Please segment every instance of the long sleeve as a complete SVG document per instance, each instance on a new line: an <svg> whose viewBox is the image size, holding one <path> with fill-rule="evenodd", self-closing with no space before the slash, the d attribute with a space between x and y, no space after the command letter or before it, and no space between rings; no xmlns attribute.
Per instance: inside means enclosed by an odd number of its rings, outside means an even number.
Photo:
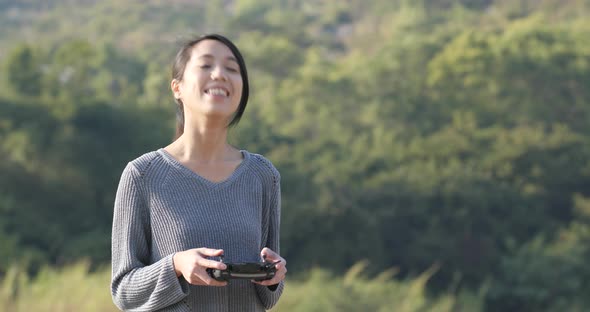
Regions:
<svg viewBox="0 0 590 312"><path fill-rule="evenodd" d="M149 209L146 203L145 191L138 168L129 163L122 174L115 200L112 233L112 268L111 291L113 302L123 311L153 311L170 306L184 299L189 293L188 283L183 279L176 276L171 255L166 256L154 263L150 263L150 245L151 233Z"/></svg>
<svg viewBox="0 0 590 312"><path fill-rule="evenodd" d="M280 254L280 248L279 244L280 234L280 224L281 202L280 176L276 170L273 181L271 194L268 207L268 234L265 246ZM284 281L282 281L277 285L269 286L255 285L257 293L265 309L271 309L278 301L284 289Z"/></svg>

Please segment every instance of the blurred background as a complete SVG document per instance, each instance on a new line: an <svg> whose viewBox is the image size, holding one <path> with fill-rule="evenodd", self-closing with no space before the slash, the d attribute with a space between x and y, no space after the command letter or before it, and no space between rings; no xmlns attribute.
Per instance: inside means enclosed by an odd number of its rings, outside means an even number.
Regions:
<svg viewBox="0 0 590 312"><path fill-rule="evenodd" d="M230 132L231 144L269 157L283 176L282 254L289 262L289 282L276 311L590 311L590 151L590 0L153 0L0 0L0 311L117 311L110 299L110 236L114 196L120 175L128 160L168 144L173 137L175 107L169 87L171 63L181 41L206 32L219 32L233 39L244 54L250 75L251 97L242 122Z"/></svg>

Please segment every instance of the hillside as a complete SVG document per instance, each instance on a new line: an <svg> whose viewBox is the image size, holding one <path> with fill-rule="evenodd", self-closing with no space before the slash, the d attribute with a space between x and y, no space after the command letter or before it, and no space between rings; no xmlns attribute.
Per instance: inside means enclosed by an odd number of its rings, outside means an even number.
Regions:
<svg viewBox="0 0 590 312"><path fill-rule="evenodd" d="M270 158L281 174L283 208L281 234L282 251L296 279L306 275L311 267L325 270L338 277L357 263L370 263L364 272L369 279L383 272L396 272L395 281L414 278L428 271L428 294L466 291L481 298L486 311L565 311L588 306L590 271L586 265L590 251L590 0L297 1L293 0L189 1L53 1L1 1L0 6L0 248L0 277L16 262L33 275L44 265L60 268L87 258L92 266L108 265L113 201L121 170L129 160L171 141L175 110L169 89L169 66L179 41L198 33L219 31L234 39L246 58L251 82L251 96L243 120L230 133L231 143Z"/></svg>

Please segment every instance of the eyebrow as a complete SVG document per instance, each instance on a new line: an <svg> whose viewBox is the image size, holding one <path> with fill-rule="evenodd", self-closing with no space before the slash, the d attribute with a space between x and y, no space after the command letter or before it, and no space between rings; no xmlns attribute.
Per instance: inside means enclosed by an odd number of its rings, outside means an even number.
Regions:
<svg viewBox="0 0 590 312"><path fill-rule="evenodd" d="M198 57L199 59L204 58L214 58L214 56L210 54L206 54L202 55ZM226 59L226 60L233 61L237 63L238 63L236 58L232 56L228 56Z"/></svg>

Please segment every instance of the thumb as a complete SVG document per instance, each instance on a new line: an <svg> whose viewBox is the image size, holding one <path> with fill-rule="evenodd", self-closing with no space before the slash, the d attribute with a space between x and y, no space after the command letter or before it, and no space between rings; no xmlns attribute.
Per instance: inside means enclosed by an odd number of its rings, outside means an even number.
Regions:
<svg viewBox="0 0 590 312"><path fill-rule="evenodd" d="M262 249L261 253L261 257L266 260L276 260L280 259L280 256L275 252L269 248L266 247Z"/></svg>
<svg viewBox="0 0 590 312"><path fill-rule="evenodd" d="M200 248L199 249L198 247L197 251L201 256L212 257L216 256L220 256L224 254L224 251L221 249Z"/></svg>

